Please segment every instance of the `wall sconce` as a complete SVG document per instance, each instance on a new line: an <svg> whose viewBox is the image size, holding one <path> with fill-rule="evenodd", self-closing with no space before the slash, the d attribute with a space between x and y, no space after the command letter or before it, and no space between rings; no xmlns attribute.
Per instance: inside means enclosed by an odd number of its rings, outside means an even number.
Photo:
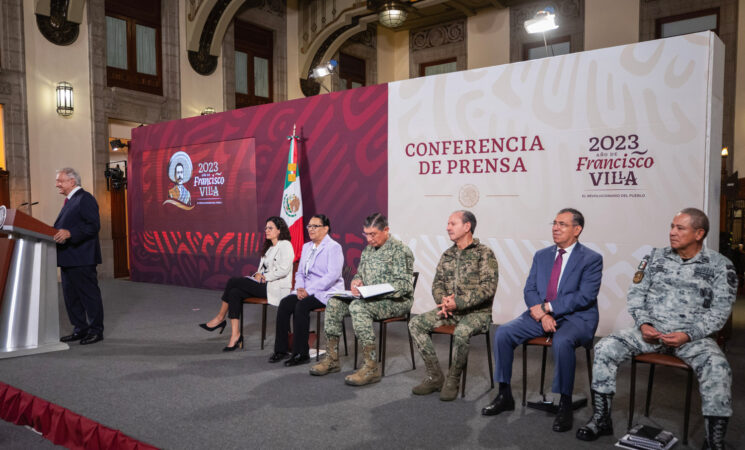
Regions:
<svg viewBox="0 0 745 450"><path fill-rule="evenodd" d="M201 112L200 115L204 116L205 115L215 114L216 112L214 107L208 106L209 107L205 107Z"/></svg>
<svg viewBox="0 0 745 450"><path fill-rule="evenodd" d="M65 117L72 115L74 110L73 93L73 86L67 82L63 81L57 84L56 89L56 100L57 106L56 110L58 114Z"/></svg>
<svg viewBox="0 0 745 450"><path fill-rule="evenodd" d="M721 156L723 157L727 157L728 155L728 147L723 147L721 151Z"/></svg>

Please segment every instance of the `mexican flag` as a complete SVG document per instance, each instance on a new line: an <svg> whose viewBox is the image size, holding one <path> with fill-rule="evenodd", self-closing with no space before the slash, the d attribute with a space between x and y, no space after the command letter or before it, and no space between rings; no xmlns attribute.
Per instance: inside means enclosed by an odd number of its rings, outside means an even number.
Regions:
<svg viewBox="0 0 745 450"><path fill-rule="evenodd" d="M298 156L297 143L300 137L295 134L295 126L293 126L293 131L292 136L289 136L290 144L288 159L280 217L284 219L289 228L291 236L291 240L295 254L295 261L299 261L304 242L303 225L303 213L299 171L298 170Z"/></svg>

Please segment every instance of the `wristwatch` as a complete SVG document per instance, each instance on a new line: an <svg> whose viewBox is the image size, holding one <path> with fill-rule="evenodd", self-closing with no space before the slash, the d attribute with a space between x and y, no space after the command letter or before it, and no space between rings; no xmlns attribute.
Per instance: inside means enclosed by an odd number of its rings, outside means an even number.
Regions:
<svg viewBox="0 0 745 450"><path fill-rule="evenodd" d="M541 309L545 314L549 314L549 311L547 311L546 304L545 302L541 304Z"/></svg>

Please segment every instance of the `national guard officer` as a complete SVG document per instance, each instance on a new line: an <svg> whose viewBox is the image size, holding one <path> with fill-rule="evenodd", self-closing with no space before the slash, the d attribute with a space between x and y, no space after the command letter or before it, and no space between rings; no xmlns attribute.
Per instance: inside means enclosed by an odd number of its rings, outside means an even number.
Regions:
<svg viewBox="0 0 745 450"><path fill-rule="evenodd" d="M381 375L377 359L373 321L406 315L410 311L413 301L413 268L414 256L410 249L400 241L391 237L387 219L383 214L375 213L366 218L363 229L368 244L361 254L358 270L351 283L352 294L359 295L358 287L388 283L395 288L394 292L366 299L356 299L351 301L336 297L329 299L325 314L325 330L327 341L327 353L323 360L310 369L310 374L319 376L340 371L338 356L338 346L344 318L347 314L351 315L354 331L362 347L364 362L361 368L355 373L345 378L346 384L360 386L380 381Z"/></svg>
<svg viewBox="0 0 745 450"><path fill-rule="evenodd" d="M732 415L731 398L731 369L723 353L714 340L708 337L722 328L730 315L737 288L737 277L733 264L719 253L702 246L709 229L709 222L704 212L694 208L685 208L673 218L669 234L670 246L662 249L653 249L640 263L627 297L629 311L635 322L635 326L607 336L596 344L593 371L594 413L589 422L577 431L577 439L590 441L613 433L610 411L618 367L622 362L638 354L651 352L668 353L676 356L692 367L698 378L706 432L704 448L723 449L728 418Z"/></svg>

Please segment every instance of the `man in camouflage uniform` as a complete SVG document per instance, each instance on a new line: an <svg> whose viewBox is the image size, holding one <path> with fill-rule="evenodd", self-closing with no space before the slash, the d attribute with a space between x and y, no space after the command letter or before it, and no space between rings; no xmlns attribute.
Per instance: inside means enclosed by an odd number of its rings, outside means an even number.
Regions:
<svg viewBox="0 0 745 450"><path fill-rule="evenodd" d="M450 215L447 227L448 236L454 244L444 252L437 266L432 288L433 297L438 306L433 310L412 318L408 327L426 366L427 376L422 383L413 388L412 392L417 395L426 395L436 391L441 391L440 400L451 401L457 397L460 377L467 361L470 336L487 331L492 321L492 303L496 292L498 279L498 264L492 250L472 237L476 227L476 217L469 211L456 211ZM453 337L453 361L446 381L440 368L431 337L432 329L443 325L455 325Z"/></svg>
<svg viewBox="0 0 745 450"><path fill-rule="evenodd" d="M609 335L596 344L593 370L594 414L588 423L577 431L577 438L588 441L613 433L610 411L618 367L621 363L638 354L656 352L675 355L691 367L697 375L705 420L706 441L703 448L723 449L727 422L732 413L731 400L731 370L726 358L714 340L708 337L722 328L729 316L736 295L737 277L733 264L719 253L702 246L709 229L708 217L701 211L693 207L681 211L674 217L669 234L670 247L654 250L641 261L628 292L628 308L636 326Z"/></svg>
<svg viewBox="0 0 745 450"><path fill-rule="evenodd" d="M351 315L354 331L361 345L364 359L362 367L355 373L345 378L346 384L360 386L380 381L381 376L376 353L376 339L373 329L373 321L394 317L403 316L410 312L413 301L413 268L414 256L410 249L400 241L390 236L387 218L379 213L375 213L366 218L363 229L368 245L362 252L357 272L350 285L352 294L359 295L358 287L388 283L394 287L395 291L387 294L366 299L357 299L351 300L335 297L331 298L326 306L325 321L325 332L327 340L327 353L323 360L310 369L310 374L318 376L340 371L338 355L338 346L344 318L347 314Z"/></svg>
<svg viewBox="0 0 745 450"><path fill-rule="evenodd" d="M560 400L552 428L555 432L564 432L572 429L573 421L572 394L574 385L576 359L575 354L576 346L591 346L598 323L597 298L601 283L603 262L602 256L580 243L578 239L586 223L581 212L570 207L559 211L551 225L553 245L535 252L524 290L525 311L515 319L497 328L494 339L495 378L499 383L499 393L491 403L482 409L482 414L491 416L506 411L514 410L515 405L511 390L511 378L515 347L532 338L547 336L546 340L550 341L555 363L552 391L560 394Z"/></svg>

